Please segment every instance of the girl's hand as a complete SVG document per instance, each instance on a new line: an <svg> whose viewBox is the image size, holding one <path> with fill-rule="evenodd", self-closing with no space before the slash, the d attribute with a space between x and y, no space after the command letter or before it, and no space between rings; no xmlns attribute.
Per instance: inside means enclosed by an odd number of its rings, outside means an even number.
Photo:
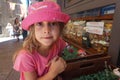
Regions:
<svg viewBox="0 0 120 80"><path fill-rule="evenodd" d="M67 66L67 65L64 59L60 57L57 56L53 58L50 62L51 63L47 63L50 64L49 73L50 73L55 77L60 73L64 71Z"/></svg>

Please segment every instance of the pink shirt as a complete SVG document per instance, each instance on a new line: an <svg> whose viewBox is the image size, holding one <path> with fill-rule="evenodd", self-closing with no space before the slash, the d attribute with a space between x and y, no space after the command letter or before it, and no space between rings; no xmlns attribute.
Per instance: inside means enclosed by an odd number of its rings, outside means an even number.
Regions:
<svg viewBox="0 0 120 80"><path fill-rule="evenodd" d="M47 74L48 68L46 66L48 62L61 52L66 45L64 41L61 39L59 39L57 43L54 45L53 46L51 50L49 51L49 55L46 57L41 56L38 52L35 52L32 54L24 50L21 50L16 59L13 67L14 69L20 72L20 80L25 80L24 77L23 72L25 72L30 71L28 72L34 71L38 74L38 78L39 77L45 74L46 72Z"/></svg>

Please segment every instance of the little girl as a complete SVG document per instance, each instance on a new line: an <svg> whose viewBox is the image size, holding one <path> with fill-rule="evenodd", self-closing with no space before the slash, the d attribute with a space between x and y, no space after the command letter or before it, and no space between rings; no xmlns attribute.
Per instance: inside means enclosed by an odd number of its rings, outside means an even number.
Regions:
<svg viewBox="0 0 120 80"><path fill-rule="evenodd" d="M23 48L15 55L14 60L14 64L13 68L18 71L20 72L20 80L52 80L59 74L65 70L66 66L66 62L60 57L59 56L61 52L64 48L66 45L66 44L62 39L60 36L62 30L64 26L68 21L69 20L69 16L61 11L61 10L58 4L54 2L50 1L42 1L44 2L39 2L31 5L29 8L28 13L29 13L27 17L22 21L22 28L26 30L29 30L29 34L25 40L23 44Z"/></svg>

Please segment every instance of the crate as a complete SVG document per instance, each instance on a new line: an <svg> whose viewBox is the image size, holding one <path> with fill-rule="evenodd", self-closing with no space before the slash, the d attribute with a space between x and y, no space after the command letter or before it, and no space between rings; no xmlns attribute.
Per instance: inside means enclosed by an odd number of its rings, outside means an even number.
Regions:
<svg viewBox="0 0 120 80"><path fill-rule="evenodd" d="M105 61L109 64L110 63L110 59L111 57L107 55L107 56L98 57L94 57L86 59L81 59L75 60L67 61L67 66L66 70L62 73L60 74L60 78L61 76L63 80L72 80L72 78L79 77L79 76L84 75L95 73L104 69L105 69Z"/></svg>

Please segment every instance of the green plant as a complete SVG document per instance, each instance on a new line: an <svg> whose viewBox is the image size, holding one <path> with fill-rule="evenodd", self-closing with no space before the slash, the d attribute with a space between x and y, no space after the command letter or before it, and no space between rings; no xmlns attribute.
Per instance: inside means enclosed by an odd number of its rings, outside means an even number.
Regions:
<svg viewBox="0 0 120 80"><path fill-rule="evenodd" d="M100 71L96 73L88 75L84 75L77 78L72 79L74 80L118 80L120 78L118 76L114 75L112 71L108 69L104 69L103 71Z"/></svg>
<svg viewBox="0 0 120 80"><path fill-rule="evenodd" d="M78 52L76 51L78 51L75 47L71 46L68 46L63 50L62 55L63 59L68 60L73 59L78 57Z"/></svg>

